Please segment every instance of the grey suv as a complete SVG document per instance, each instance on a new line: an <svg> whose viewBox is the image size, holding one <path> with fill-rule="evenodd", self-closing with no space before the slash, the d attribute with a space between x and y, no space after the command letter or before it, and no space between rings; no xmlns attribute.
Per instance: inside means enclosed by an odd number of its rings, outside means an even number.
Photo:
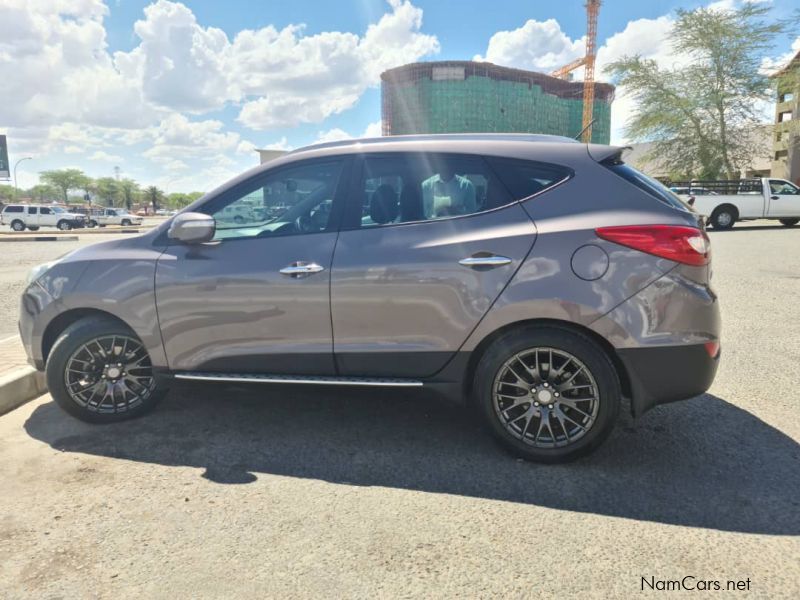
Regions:
<svg viewBox="0 0 800 600"><path fill-rule="evenodd" d="M577 143L564 138L524 135L442 135L355 140L306 148L251 170L206 195L162 225L142 236L92 245L34 270L22 300L20 330L31 364L46 371L51 396L70 414L90 422L110 422L140 415L153 407L174 379L213 382L426 388L476 407L491 432L512 451L526 458L550 463L570 459L595 449L611 431L624 397L638 416L657 404L696 396L709 388L718 365L720 323L717 298L710 286L709 242L701 219L663 186L622 163L621 148Z"/></svg>

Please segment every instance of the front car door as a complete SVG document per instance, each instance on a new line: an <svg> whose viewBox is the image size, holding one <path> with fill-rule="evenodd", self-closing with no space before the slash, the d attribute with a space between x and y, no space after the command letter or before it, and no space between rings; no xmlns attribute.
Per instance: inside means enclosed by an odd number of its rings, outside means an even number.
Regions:
<svg viewBox="0 0 800 600"><path fill-rule="evenodd" d="M295 163L260 174L207 201L197 211L216 217L217 231L213 242L197 245L171 244L159 259L156 274L156 299L162 336L170 368L174 371L226 372L230 373L335 375L332 353L329 288L331 262L340 219L341 191L348 180L349 159L326 159Z"/></svg>
<svg viewBox="0 0 800 600"><path fill-rule="evenodd" d="M57 215L55 213L51 208L47 207L40 207L38 225L43 226L56 226L57 223L56 220Z"/></svg>
<svg viewBox="0 0 800 600"><path fill-rule="evenodd" d="M37 227L41 224L40 222L39 207L35 206L27 206L27 213L25 221L28 227ZM42 210L46 210L43 207Z"/></svg>
<svg viewBox="0 0 800 600"><path fill-rule="evenodd" d="M510 197L484 159L476 156L398 153L366 156L360 161L334 256L331 289L331 305L336 362L341 376L427 377L439 371L457 351L515 273L535 242L536 228L521 206Z"/></svg>
<svg viewBox="0 0 800 600"><path fill-rule="evenodd" d="M775 217L800 217L800 188L787 181L778 179L769 179L770 192L768 208L768 216Z"/></svg>

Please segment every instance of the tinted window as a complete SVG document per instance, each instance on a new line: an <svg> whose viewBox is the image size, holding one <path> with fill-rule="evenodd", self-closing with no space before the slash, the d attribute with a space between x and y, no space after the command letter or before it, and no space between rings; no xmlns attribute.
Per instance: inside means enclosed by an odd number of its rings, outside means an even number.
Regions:
<svg viewBox="0 0 800 600"><path fill-rule="evenodd" d="M342 161L308 163L297 167L284 169L255 178L232 193L213 200L200 208L200 212L214 216L216 220L216 240L303 234L325 231L328 227L334 197L343 165Z"/></svg>
<svg viewBox="0 0 800 600"><path fill-rule="evenodd" d="M46 207L42 207L41 212L41 214L51 214L51 209Z"/></svg>
<svg viewBox="0 0 800 600"><path fill-rule="evenodd" d="M365 227L441 219L472 214L502 206L512 201L484 160L478 157L428 154L399 154L391 157L368 157L364 159L361 183L358 189L358 210L350 220L350 225Z"/></svg>
<svg viewBox="0 0 800 600"><path fill-rule="evenodd" d="M527 198L543 191L570 177L573 171L564 167L539 162L489 157L486 159L516 200L521 200Z"/></svg>
<svg viewBox="0 0 800 600"><path fill-rule="evenodd" d="M34 215L38 213L38 207L29 207L28 210L28 214ZM42 210L43 214L45 210L47 210L43 208Z"/></svg>
<svg viewBox="0 0 800 600"><path fill-rule="evenodd" d="M8 213L22 213L23 211L23 207L21 206L6 206L3 211L3 212Z"/></svg>
<svg viewBox="0 0 800 600"><path fill-rule="evenodd" d="M656 180L647 176L633 168L618 159L603 161L602 164L608 168L616 174L646 193L664 203L674 208L687 211L688 207L681 201L681 199L668 188Z"/></svg>

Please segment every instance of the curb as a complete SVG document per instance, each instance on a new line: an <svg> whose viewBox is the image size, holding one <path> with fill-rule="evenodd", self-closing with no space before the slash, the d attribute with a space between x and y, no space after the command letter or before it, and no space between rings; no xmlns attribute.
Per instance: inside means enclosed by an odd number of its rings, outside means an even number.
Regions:
<svg viewBox="0 0 800 600"><path fill-rule="evenodd" d="M79 239L77 235L39 235L35 236L0 236L0 242L17 242L30 241L34 242L39 241L76 241Z"/></svg>
<svg viewBox="0 0 800 600"><path fill-rule="evenodd" d="M23 367L0 377L0 415L5 414L47 392L44 373L39 372L31 367Z"/></svg>

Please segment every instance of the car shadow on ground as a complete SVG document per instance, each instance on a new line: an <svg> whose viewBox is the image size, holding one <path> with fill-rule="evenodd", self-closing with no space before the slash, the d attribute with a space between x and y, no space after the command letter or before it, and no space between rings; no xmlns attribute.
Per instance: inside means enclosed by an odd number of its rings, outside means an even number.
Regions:
<svg viewBox="0 0 800 600"><path fill-rule="evenodd" d="M221 484L245 484L255 480L259 473L324 480L361 486L381 486L475 497L670 524L752 533L783 535L800 535L800 444L748 412L712 395L655 409L635 423L625 418L605 444L594 455L566 465L546 466L515 460L496 446L470 412L440 403L426 395L381 391L336 392L265 387L182 386L173 390L154 413L137 420L106 426L90 426L65 415L53 402L38 406L24 425L29 435L59 450L165 465L191 466L206 469L202 476Z"/></svg>

